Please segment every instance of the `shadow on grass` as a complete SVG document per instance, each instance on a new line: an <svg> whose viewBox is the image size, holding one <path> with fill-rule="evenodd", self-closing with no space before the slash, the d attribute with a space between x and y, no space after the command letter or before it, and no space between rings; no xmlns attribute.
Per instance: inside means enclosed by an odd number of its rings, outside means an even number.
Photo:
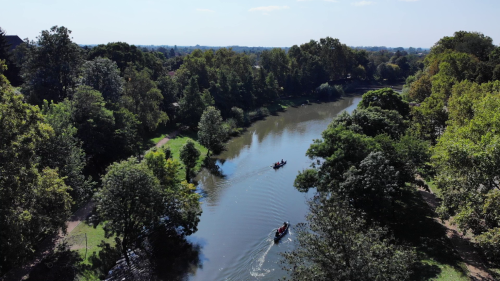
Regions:
<svg viewBox="0 0 500 281"><path fill-rule="evenodd" d="M30 281L47 281L45 280L59 281L74 280L77 276L80 270L80 263L82 260L78 253L70 250L65 244L61 244L56 252L49 255L33 268L28 279Z"/></svg>
<svg viewBox="0 0 500 281"><path fill-rule="evenodd" d="M436 221L437 217L435 213L423 199L421 195L414 189L404 191L403 202L398 202L395 212L395 220L397 223L390 225L396 238L404 243L415 247L419 255L419 260L433 260L440 264L447 265L454 268L459 272L466 273L461 265L461 259L446 235L446 229ZM412 280L427 280L430 278L436 277L441 273L441 269L437 266L420 262L416 267L415 273Z"/></svg>

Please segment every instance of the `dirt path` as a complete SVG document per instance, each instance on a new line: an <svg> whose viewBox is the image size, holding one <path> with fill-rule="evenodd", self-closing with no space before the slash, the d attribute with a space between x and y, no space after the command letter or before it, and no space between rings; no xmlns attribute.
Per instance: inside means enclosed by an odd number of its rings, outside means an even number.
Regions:
<svg viewBox="0 0 500 281"><path fill-rule="evenodd" d="M14 269L9 272L4 276L0 277L0 281L4 280L7 281L13 281L24 280L28 278L30 273L44 258L53 253L57 246L65 237L61 230L60 232L49 237L42 241L32 260L23 267ZM76 211L66 223L66 235L70 234L77 226L89 216L95 204L92 200ZM166 137L159 141L154 147L160 147L167 143L170 139L175 138L179 132L178 131L174 131Z"/></svg>
<svg viewBox="0 0 500 281"><path fill-rule="evenodd" d="M158 148L162 146L167 143L170 139L174 138L178 135L179 131L175 130L177 131L175 131L171 133L166 137L159 141L155 146L155 147L159 147Z"/></svg>
<svg viewBox="0 0 500 281"><path fill-rule="evenodd" d="M437 219L435 220L446 228L446 234L468 269L470 279L474 281L493 281L495 280L489 272L478 253L476 252L469 239L460 234L456 226L452 225L448 220L443 222ZM424 199L434 211L439 205L437 197L433 193L419 188L419 192Z"/></svg>

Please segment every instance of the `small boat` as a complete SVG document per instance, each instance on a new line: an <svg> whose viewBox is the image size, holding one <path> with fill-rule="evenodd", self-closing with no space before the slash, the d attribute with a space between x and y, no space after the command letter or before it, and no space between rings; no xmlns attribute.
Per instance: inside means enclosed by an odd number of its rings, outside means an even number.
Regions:
<svg viewBox="0 0 500 281"><path fill-rule="evenodd" d="M284 231L280 234L279 235L275 235L274 240L275 243L279 241L287 232L289 228L290 224L289 222L286 222L286 227Z"/></svg>
<svg viewBox="0 0 500 281"><path fill-rule="evenodd" d="M282 163L280 162L279 164L278 166L276 163L270 167L274 168L272 169L278 169L283 166L288 162L286 161L282 162Z"/></svg>

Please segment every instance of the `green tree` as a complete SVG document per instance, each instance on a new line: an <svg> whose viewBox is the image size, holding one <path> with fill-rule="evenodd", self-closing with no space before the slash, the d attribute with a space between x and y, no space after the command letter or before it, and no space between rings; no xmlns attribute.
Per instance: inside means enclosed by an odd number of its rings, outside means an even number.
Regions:
<svg viewBox="0 0 500 281"><path fill-rule="evenodd" d="M407 102L403 101L401 97L398 93L393 90L389 88L384 88L384 89L369 91L362 96L362 99L358 106L360 109L369 108L367 107L377 106L385 110L395 110L402 116L406 118L409 113L409 106Z"/></svg>
<svg viewBox="0 0 500 281"><path fill-rule="evenodd" d="M62 103L56 104L45 101L42 107L42 113L46 123L50 125L54 130L54 134L42 142L37 153L40 157L40 163L42 167L49 167L53 169L58 169L59 173L63 178L65 183L71 188L70 193L74 201L78 203L83 203L91 196L92 192L93 183L90 178L86 178L83 172L86 163L85 152L82 146L82 142L77 136L77 129L73 124L71 113L68 103Z"/></svg>
<svg viewBox="0 0 500 281"><path fill-rule="evenodd" d="M97 197L97 209L100 216L105 222L104 227L106 234L106 238L116 234L121 240L121 246L122 252L129 266L130 266L130 260L127 251L129 247L133 247L141 235L143 235L146 228L159 224L161 219L165 213L165 208L163 196L159 181L153 174L153 173L146 165L138 163L136 159L130 158L128 160L112 164L108 169L107 173L102 179L102 188Z"/></svg>
<svg viewBox="0 0 500 281"><path fill-rule="evenodd" d="M167 114L161 110L160 106L163 101L163 97L160 90L156 86L155 82L151 80L147 71L143 70L139 72L132 67L130 67L125 70L124 76L126 81L125 92L121 100L123 106L133 113L137 115L143 129L150 132L155 130L159 125L167 122L168 118Z"/></svg>
<svg viewBox="0 0 500 281"><path fill-rule="evenodd" d="M488 59L489 54L493 51L494 47L492 38L478 32L458 31L454 33L454 36L450 37L446 36L441 39L433 46L431 50L431 54L440 53L450 50L471 54L483 61L489 60Z"/></svg>
<svg viewBox="0 0 500 281"><path fill-rule="evenodd" d="M117 102L124 91L124 82L116 63L107 58L96 57L95 59L85 62L82 67L82 79L81 84L89 86L100 92L106 101Z"/></svg>
<svg viewBox="0 0 500 281"><path fill-rule="evenodd" d="M195 166L198 159L200 155L200 150L196 149L195 145L192 141L188 141L187 143L182 146L180 153L180 158L186 167L186 180L189 181L190 177L191 171Z"/></svg>
<svg viewBox="0 0 500 281"><path fill-rule="evenodd" d="M0 61L0 195L0 272L3 273L15 265L18 265L31 255L39 241L47 235L60 229L70 213L71 199L68 188L58 174L57 170L39 167L37 151L42 143L50 138L54 133L53 129L45 123L39 109L24 102L21 95L15 93L6 79L1 73L4 69L4 61Z"/></svg>
<svg viewBox="0 0 500 281"><path fill-rule="evenodd" d="M159 179L163 194L163 198L166 209L162 225L170 231L174 231L179 235L189 235L197 231L197 225L201 214L200 199L200 195L196 193L196 187L186 181L182 181L180 176L181 164L175 159L171 159L171 153L168 149L156 149L147 153L144 158L144 162L158 179Z"/></svg>
<svg viewBox="0 0 500 281"><path fill-rule="evenodd" d="M199 142L208 149L207 156L211 152L218 153L223 149L223 145L226 135L223 129L223 121L219 111L215 107L209 106L203 113L201 117L200 121L198 125L199 130L198 133Z"/></svg>
<svg viewBox="0 0 500 281"><path fill-rule="evenodd" d="M191 77L188 85L184 90L184 94L179 103L180 109L180 115L184 124L185 124L192 128L196 127L203 113L205 106L201 97L198 86L196 77Z"/></svg>
<svg viewBox="0 0 500 281"><path fill-rule="evenodd" d="M75 90L83 61L81 48L77 44L72 42L70 35L71 31L64 27L53 26L50 30L42 31L36 42L30 42L28 56L23 66L23 78L25 82L22 88L23 93L28 96L31 103L40 104L45 100L59 102L66 98Z"/></svg>
<svg viewBox="0 0 500 281"><path fill-rule="evenodd" d="M285 267L290 273L290 280L337 280L341 281L356 280L408 280L412 272L412 267L416 260L416 253L414 249L395 245L386 229L376 226L368 225L363 216L340 198L333 197L329 199L322 196L316 196L310 203L310 213L307 217L308 223L301 223L296 226L297 240L296 250L282 254Z"/></svg>
<svg viewBox="0 0 500 281"><path fill-rule="evenodd" d="M344 180L344 174L353 166L358 166L360 162L368 156L370 152L376 149L378 145L374 139L363 134L355 132L342 125L331 123L328 127L322 134L323 139L316 139L305 154L311 159L324 159L320 165L314 165L312 169L301 171L295 180L294 185L298 190L305 192L314 187L321 192L327 192L338 191L340 185Z"/></svg>
<svg viewBox="0 0 500 281"><path fill-rule="evenodd" d="M430 77L430 75L426 74L424 74L416 81L411 84L409 92L409 96L416 102L418 103L422 102L428 97L432 94L432 85Z"/></svg>
<svg viewBox="0 0 500 281"><path fill-rule="evenodd" d="M177 102L179 99L179 86L177 82L173 78L168 75L159 78L157 82L158 86L158 88L161 92L163 97L162 108L163 111L168 112L172 105L172 103Z"/></svg>
<svg viewBox="0 0 500 281"><path fill-rule="evenodd" d="M434 150L433 163L437 171L436 181L443 194L443 203L439 210L442 217L455 216L455 221L462 230L467 230L471 229L474 234L481 235L500 227L500 221L496 217L494 210L496 193L500 186L497 171L500 166L500 136L496 133L500 128L500 117L499 113L500 103L499 97L496 92L474 102L473 107L474 116L470 120L466 120L462 123L452 123L440 138ZM494 257L500 260L500 256Z"/></svg>
<svg viewBox="0 0 500 281"><path fill-rule="evenodd" d="M365 135L373 137L380 134L386 134L390 136L394 139L397 139L404 134L407 127L406 123L402 116L396 110L384 110L377 106L372 106L365 109L357 109L353 111L352 116L345 112L332 121L336 124L341 124L356 132L364 133Z"/></svg>
<svg viewBox="0 0 500 281"><path fill-rule="evenodd" d="M72 99L67 102L71 112L72 120L77 130L77 136L83 143L83 147L88 158L88 168L91 174L96 174L102 172L104 168L113 161L112 149L113 145L113 133L115 126L115 119L111 110L106 109L104 100L101 93L88 86L80 86L74 94Z"/></svg>

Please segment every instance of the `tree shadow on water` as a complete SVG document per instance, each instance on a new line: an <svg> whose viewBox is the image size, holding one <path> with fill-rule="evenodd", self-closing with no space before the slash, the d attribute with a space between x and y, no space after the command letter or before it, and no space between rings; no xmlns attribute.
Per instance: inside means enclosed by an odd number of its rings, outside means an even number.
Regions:
<svg viewBox="0 0 500 281"><path fill-rule="evenodd" d="M151 256L151 263L156 280L186 280L188 276L196 273L197 269L202 267L200 256L201 250L201 246L197 244L194 244L186 240L185 236L177 234L175 231L157 231L149 237L149 241L152 247Z"/></svg>
<svg viewBox="0 0 500 281"><path fill-rule="evenodd" d="M203 167L209 171L211 175L212 175L216 176L220 178L224 178L226 177L223 173L222 169L220 167L217 163L218 160L220 160L216 158L206 157L203 162Z"/></svg>

